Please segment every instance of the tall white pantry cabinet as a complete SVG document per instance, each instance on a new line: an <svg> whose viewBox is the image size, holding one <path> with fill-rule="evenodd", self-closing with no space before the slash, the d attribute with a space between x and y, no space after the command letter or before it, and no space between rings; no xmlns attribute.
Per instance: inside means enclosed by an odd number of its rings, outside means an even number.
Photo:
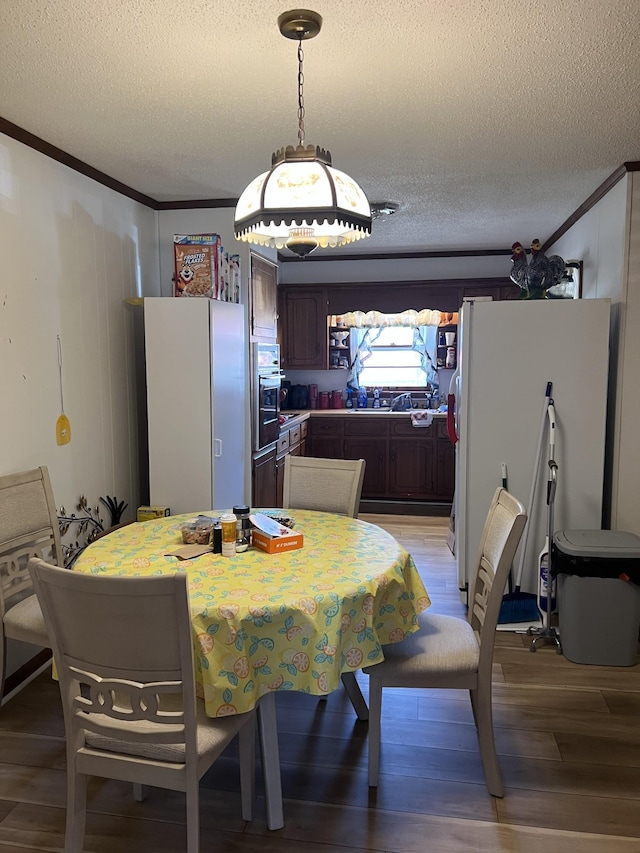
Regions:
<svg viewBox="0 0 640 853"><path fill-rule="evenodd" d="M150 501L152 505L168 506L172 514L228 510L235 504L247 503L245 492L247 456L245 443L248 403L245 393L246 344L243 306L204 298L153 297L144 299L145 350L147 397Z"/></svg>

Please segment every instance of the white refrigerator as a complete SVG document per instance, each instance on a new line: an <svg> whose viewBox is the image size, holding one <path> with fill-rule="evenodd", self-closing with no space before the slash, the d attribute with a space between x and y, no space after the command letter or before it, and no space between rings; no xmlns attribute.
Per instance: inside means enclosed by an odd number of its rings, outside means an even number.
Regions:
<svg viewBox="0 0 640 853"><path fill-rule="evenodd" d="M530 518L521 590L537 592L538 562L548 528L547 490L549 447L549 429L545 423L544 441L533 505L528 507L544 408L547 383L551 382L556 419L554 456L558 465L553 529L600 529L602 517L608 367L609 357L610 303L608 299L565 300L499 301L468 300L463 303L458 330L458 368L450 386L455 397L456 457L456 482L454 504L455 551L461 597L464 602L475 566L481 533L493 492L502 483L502 462L506 467L508 489L526 505ZM519 551L513 564L516 570L520 560Z"/></svg>
<svg viewBox="0 0 640 853"><path fill-rule="evenodd" d="M245 491L247 462L246 431L248 407L245 385L245 330L243 306L204 298L155 298L144 298L144 314L150 501L152 505L169 506L172 514L229 509L234 505L248 503Z"/></svg>

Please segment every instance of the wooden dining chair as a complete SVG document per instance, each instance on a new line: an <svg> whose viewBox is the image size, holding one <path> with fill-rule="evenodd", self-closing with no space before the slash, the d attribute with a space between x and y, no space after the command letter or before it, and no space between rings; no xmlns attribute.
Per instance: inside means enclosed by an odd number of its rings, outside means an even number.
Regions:
<svg viewBox="0 0 640 853"><path fill-rule="evenodd" d="M63 561L60 535L53 493L47 468L43 466L32 470L0 477L0 617L1 621L0 652L0 701L4 693L7 651L6 642L8 638L44 648L51 648L41 609L33 589L28 567L29 557L38 556L60 566Z"/></svg>
<svg viewBox="0 0 640 853"><path fill-rule="evenodd" d="M357 518L365 469L365 459L354 460L328 459L289 455L285 457L284 472L283 507L322 511L334 513Z"/></svg>
<svg viewBox="0 0 640 853"><path fill-rule="evenodd" d="M369 676L369 786L377 786L379 773L382 691L386 687L469 689L487 789L492 796L503 797L504 791L495 749L491 701L493 653L497 620L508 573L526 521L526 510L520 502L503 488L498 488L493 497L483 530L468 619L423 612L420 616L420 630L397 643L383 646L384 661L362 670Z"/></svg>
<svg viewBox="0 0 640 853"><path fill-rule="evenodd" d="M250 821L254 796L256 711L213 719L206 716L203 701L195 699L194 656L186 574L143 577L117 577L85 574L62 570L34 557L28 564L51 637L63 705L67 754L67 814L64 853L82 853L85 830L87 777L92 776L123 780L137 784L186 792L187 853L199 852L199 780L235 736L239 733L242 816ZM279 784L279 767L267 766L269 762L278 761L276 740L272 754L263 759L266 789L274 780Z"/></svg>
<svg viewBox="0 0 640 853"><path fill-rule="evenodd" d="M365 469L365 459L352 460L330 459L296 456L285 456L284 475L283 508L294 508L329 512L357 518L358 514ZM369 716L368 707L353 672L344 672L341 677L344 688L360 720L367 720Z"/></svg>

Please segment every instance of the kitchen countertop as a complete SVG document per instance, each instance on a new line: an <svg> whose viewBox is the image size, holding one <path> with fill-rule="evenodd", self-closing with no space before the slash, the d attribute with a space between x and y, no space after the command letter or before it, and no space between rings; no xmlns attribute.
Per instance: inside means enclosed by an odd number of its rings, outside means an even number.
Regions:
<svg viewBox="0 0 640 853"><path fill-rule="evenodd" d="M372 409L374 408L360 409L352 409L343 408L339 409L323 409L303 410L291 412L286 411L282 413L289 419L281 426L281 431L286 430L301 423L311 417L375 417L410 418L411 410L395 412L391 412L388 408ZM433 419L442 419L446 418L447 412L432 411ZM426 410L415 410L421 412Z"/></svg>

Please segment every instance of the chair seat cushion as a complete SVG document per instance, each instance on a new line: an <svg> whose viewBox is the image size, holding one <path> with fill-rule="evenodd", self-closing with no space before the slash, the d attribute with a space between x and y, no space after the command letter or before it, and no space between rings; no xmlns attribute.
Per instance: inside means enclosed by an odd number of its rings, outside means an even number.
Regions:
<svg viewBox="0 0 640 853"><path fill-rule="evenodd" d="M10 638L46 648L50 648L51 644L40 605L36 595L32 594L12 606L5 614L4 618L5 634Z"/></svg>
<svg viewBox="0 0 640 853"><path fill-rule="evenodd" d="M474 676L477 672L479 660L479 645L473 630L466 620L450 616L423 612L419 618L420 629L398 643L382 646L385 660L363 670L367 674L384 679L382 683L391 682L397 687L403 684L424 683L426 678L436 680L454 677Z"/></svg>
<svg viewBox="0 0 640 853"><path fill-rule="evenodd" d="M199 758L205 757L212 762L225 748L239 730L248 720L248 714L231 715L214 719L207 716L203 701L196 700L197 726L197 749ZM127 741L98 734L87 730L85 742L88 748L172 763L185 763L185 751L184 744L179 744ZM140 729L147 728L147 724L140 722ZM113 723L112 719L104 717L106 723ZM97 722L102 715L93 715ZM172 702L164 702L166 706L171 706ZM128 723L128 728L133 725Z"/></svg>

